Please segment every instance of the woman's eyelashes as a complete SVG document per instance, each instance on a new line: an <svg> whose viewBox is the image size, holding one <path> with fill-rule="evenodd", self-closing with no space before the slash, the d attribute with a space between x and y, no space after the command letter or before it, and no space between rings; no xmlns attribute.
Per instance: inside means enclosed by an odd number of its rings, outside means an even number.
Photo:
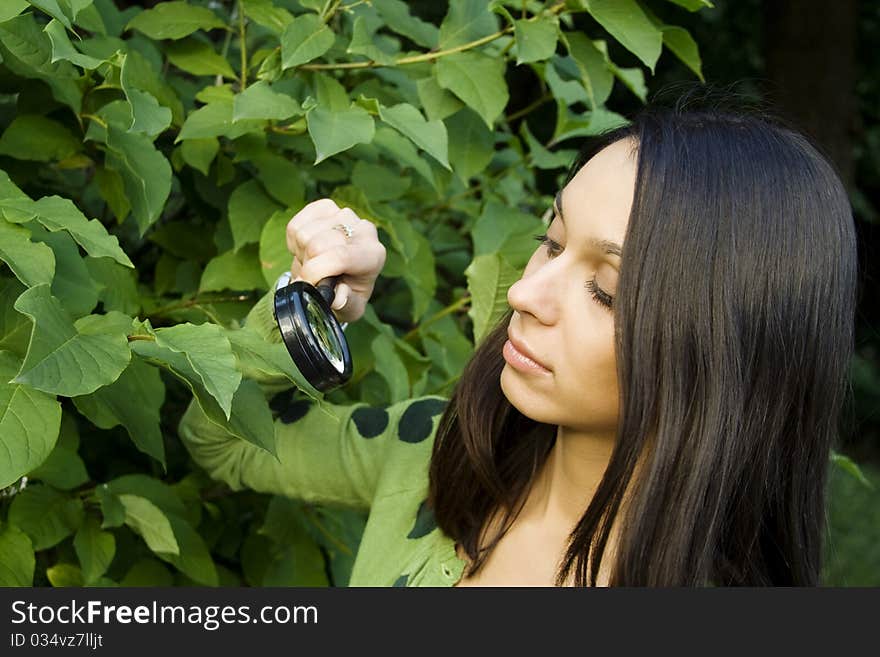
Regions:
<svg viewBox="0 0 880 657"><path fill-rule="evenodd" d="M612 309L613 303L613 298L597 286L595 277L585 283L585 287L590 291L592 297L601 305L610 310ZM550 238L545 234L535 235L534 239L547 248L547 258L552 258L561 254L562 250L562 246Z"/></svg>

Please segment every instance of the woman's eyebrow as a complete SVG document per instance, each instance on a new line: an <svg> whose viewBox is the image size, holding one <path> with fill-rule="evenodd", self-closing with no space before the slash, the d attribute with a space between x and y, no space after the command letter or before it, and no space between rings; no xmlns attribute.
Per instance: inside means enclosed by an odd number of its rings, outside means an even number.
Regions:
<svg viewBox="0 0 880 657"><path fill-rule="evenodd" d="M621 257L622 252L622 248L618 243L611 241L593 238L588 238L587 241L591 246L605 253ZM554 207L557 214L564 225L565 221L562 212L562 190L558 190L554 200Z"/></svg>

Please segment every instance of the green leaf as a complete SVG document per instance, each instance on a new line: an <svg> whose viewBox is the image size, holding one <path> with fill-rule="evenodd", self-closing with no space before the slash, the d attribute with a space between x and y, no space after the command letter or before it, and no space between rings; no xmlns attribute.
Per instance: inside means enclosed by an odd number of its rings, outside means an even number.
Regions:
<svg viewBox="0 0 880 657"><path fill-rule="evenodd" d="M404 172L407 166L416 171L439 193L439 187L431 166L418 153L411 140L407 139L394 130L381 125L377 129L372 143L400 164ZM448 133L450 140L454 140L454 134ZM450 142L450 149L453 147Z"/></svg>
<svg viewBox="0 0 880 657"><path fill-rule="evenodd" d="M103 166L96 166L94 175L101 197L103 198L112 214L117 220L117 222L121 224L129 214L131 207L126 196L125 187L122 176L116 171Z"/></svg>
<svg viewBox="0 0 880 657"><path fill-rule="evenodd" d="M236 75L226 59L215 51L211 44L194 38L169 43L164 50L170 62L182 70L195 75L219 75L229 78L235 78Z"/></svg>
<svg viewBox="0 0 880 657"><path fill-rule="evenodd" d="M47 578L53 587L82 587L84 583L83 575L79 567L73 564L65 563L59 563L46 569Z"/></svg>
<svg viewBox="0 0 880 657"><path fill-rule="evenodd" d="M369 60L382 65L392 65L395 61L399 48L394 48L387 36L374 34L383 24L378 20L372 22L368 20L367 16L361 15L356 18L352 30L352 37L346 52L352 54L359 54L365 56Z"/></svg>
<svg viewBox="0 0 880 657"><path fill-rule="evenodd" d="M30 114L19 114L13 119L0 138L0 153L19 159L47 162L63 160L81 151L81 141L62 124L42 116Z"/></svg>
<svg viewBox="0 0 880 657"><path fill-rule="evenodd" d="M0 201L0 210L8 220L18 223L35 219L48 230L53 232L65 229L81 247L90 255L94 257L108 256L123 265L134 269L133 263L119 246L118 238L109 234L101 222L96 219L87 220L73 202L68 199L53 195L44 197L35 202L22 200L9 199Z"/></svg>
<svg viewBox="0 0 880 657"><path fill-rule="evenodd" d="M375 369L387 382L390 393L390 401L394 402L405 399L410 395L409 377L405 365L395 349L394 341L384 334L378 334L371 343L371 351L375 359Z"/></svg>
<svg viewBox="0 0 880 657"><path fill-rule="evenodd" d="M621 68L612 64L612 71L615 76L623 82L626 87L643 102L646 102L647 90L642 69L636 67L630 68Z"/></svg>
<svg viewBox="0 0 880 657"><path fill-rule="evenodd" d="M486 335L497 323L508 309L507 290L519 277L519 271L513 267L499 254L485 254L475 257L465 271L472 300L468 314L473 322L474 344L478 345Z"/></svg>
<svg viewBox="0 0 880 657"><path fill-rule="evenodd" d="M458 98L438 84L436 77L432 76L416 80L417 91L421 104L429 120L442 120L458 112L464 105Z"/></svg>
<svg viewBox="0 0 880 657"><path fill-rule="evenodd" d="M264 225L273 214L281 209L279 205L272 200L264 193L260 184L254 180L249 180L236 188L230 196L228 204L228 216L233 238L233 250L237 252L243 245L258 242Z"/></svg>
<svg viewBox="0 0 880 657"><path fill-rule="evenodd" d="M221 327L213 324L194 325L190 323L186 323L155 330L156 346L181 354L186 360L189 367L199 378L205 389L215 398L228 419L230 415L233 396L241 380L241 374L236 369L231 346Z"/></svg>
<svg viewBox="0 0 880 657"><path fill-rule="evenodd" d="M305 378L293 362L284 344L280 342L270 342L252 329L245 327L240 329L228 330L226 334L229 339L236 357L238 366L244 377L259 380L269 376L282 375L314 399L319 399L321 395Z"/></svg>
<svg viewBox="0 0 880 657"><path fill-rule="evenodd" d="M475 41L498 31L498 18L488 10L488 4L483 0L450 0L448 12L440 26L439 35L439 49L446 49Z"/></svg>
<svg viewBox="0 0 880 657"><path fill-rule="evenodd" d="M253 162L257 169L257 177L263 185L268 194L281 203L291 208L301 208L305 203L305 187L302 177L302 169L285 157L267 151L261 155L253 157ZM292 217L292 212L288 218Z"/></svg>
<svg viewBox="0 0 880 657"><path fill-rule="evenodd" d="M35 564L34 552L30 538L18 528L12 525L5 525L0 530L0 553L3 557L0 561L0 587L32 587Z"/></svg>
<svg viewBox="0 0 880 657"><path fill-rule="evenodd" d="M517 65L532 62L546 60L553 56L556 49L559 19L554 15L549 16L542 16L535 20L516 20L514 24L517 49Z"/></svg>
<svg viewBox="0 0 880 657"><path fill-rule="evenodd" d="M21 282L28 286L47 285L51 283L54 277L55 269L55 260L54 255L50 247L44 244L31 242L29 230L10 223L6 219L0 218L0 260L6 263Z"/></svg>
<svg viewBox="0 0 880 657"><path fill-rule="evenodd" d="M32 6L36 7L51 16L69 30L72 28L69 18L64 13L59 6L57 0L29 0L29 2Z"/></svg>
<svg viewBox="0 0 880 657"><path fill-rule="evenodd" d="M437 63L437 79L440 86L452 92L481 116L487 126L491 131L495 119L500 115L506 106L509 98L508 88L504 78L505 63L503 59L493 58L479 53L469 52L462 52L439 59Z"/></svg>
<svg viewBox="0 0 880 657"><path fill-rule="evenodd" d="M162 64L156 52L156 59L150 59L133 48L129 48L120 63L121 69L120 83L130 104L135 102L130 92L136 90L153 97L159 105L170 110L174 124L178 125L183 121L184 115L183 105L173 88L163 81L161 76ZM149 108L134 108L132 119L140 123L146 119L150 119L160 126L166 119L162 111L153 106L152 102L148 100ZM132 127L131 122L120 126L128 130ZM144 114L149 109L150 113Z"/></svg>
<svg viewBox="0 0 880 657"><path fill-rule="evenodd" d="M75 532L81 525L84 513L82 503L78 498L72 498L46 485L36 484L27 487L14 497L10 506L8 520L28 535L32 542L35 551L53 547Z"/></svg>
<svg viewBox="0 0 880 657"><path fill-rule="evenodd" d="M202 537L186 521L174 514L168 512L167 517L173 531L175 539L179 547L179 551L174 553L156 551L157 556L170 563L196 582L209 586L218 586L217 570L206 545Z"/></svg>
<svg viewBox="0 0 880 657"><path fill-rule="evenodd" d="M873 484L867 479L859 466L847 456L832 450L831 457L831 462L838 467L851 476L864 486L872 490L874 489Z"/></svg>
<svg viewBox="0 0 880 657"><path fill-rule="evenodd" d="M701 58L699 52L698 46L688 31L683 28L675 26L665 25L661 27L663 38L663 43L687 66L697 75L701 82L704 82L701 65Z"/></svg>
<svg viewBox="0 0 880 657"><path fill-rule="evenodd" d="M520 125L520 135L528 146L530 161L537 169L551 169L568 168L573 161L577 154L577 150L561 150L552 152L544 147L530 132L527 122L523 121Z"/></svg>
<svg viewBox="0 0 880 657"><path fill-rule="evenodd" d="M379 114L381 119L410 139L417 145L428 153L449 170L452 170L448 161L448 140L446 127L442 121L427 121L417 109L408 103L401 103L391 107L379 106Z"/></svg>
<svg viewBox="0 0 880 657"><path fill-rule="evenodd" d="M74 548L81 565L82 576L85 584L91 584L98 580L106 571L112 561L115 554L116 546L115 538L112 533L101 530L98 520L93 516L89 516L77 532L73 541Z"/></svg>
<svg viewBox="0 0 880 657"><path fill-rule="evenodd" d="M411 221L402 215L388 211L390 222L381 226L392 234L394 252L398 252L403 258L401 274L413 297L412 319L415 324L421 318L435 294L437 284L433 249L427 238L413 226Z"/></svg>
<svg viewBox="0 0 880 657"><path fill-rule="evenodd" d="M265 122L261 120L241 120L233 124L233 100L219 101L212 102L192 112L187 118L174 143L187 139L226 136L232 139L252 131L262 131Z"/></svg>
<svg viewBox="0 0 880 657"><path fill-rule="evenodd" d="M288 24L293 21L293 17L290 12L283 8L274 6L272 0L242 0L241 5L246 16L258 24L267 28L277 35L281 33Z"/></svg>
<svg viewBox="0 0 880 657"><path fill-rule="evenodd" d="M173 579L171 574L160 561L152 558L143 558L134 563L120 582L120 586L127 587L169 587L173 585Z"/></svg>
<svg viewBox="0 0 880 657"><path fill-rule="evenodd" d="M313 78L315 90L317 97L317 105L324 109L335 111L341 111L346 109L352 105L346 88L335 78L325 73L319 72L314 74ZM308 105L305 109L311 109Z"/></svg>
<svg viewBox="0 0 880 657"><path fill-rule="evenodd" d="M0 351L0 447L0 489L8 486L44 462L52 451L58 437L61 418L61 405L55 398L24 385L7 382L14 377L20 366L20 360L9 352Z"/></svg>
<svg viewBox="0 0 880 657"><path fill-rule="evenodd" d="M4 22L19 15L23 11L30 6L28 0L6 0L0 7L0 23Z"/></svg>
<svg viewBox="0 0 880 657"><path fill-rule="evenodd" d="M52 44L35 19L32 13L28 12L0 24L0 57L5 67L22 77L40 79L49 86L55 99L67 105L78 115L82 109L82 93L76 81L80 74L74 66L65 61L52 62Z"/></svg>
<svg viewBox="0 0 880 657"><path fill-rule="evenodd" d="M16 279L0 278L0 350L5 350L13 353L21 358L26 354L30 333L31 324L26 318L14 309L14 301L26 288Z"/></svg>
<svg viewBox="0 0 880 657"><path fill-rule="evenodd" d="M57 442L48 457L40 466L28 473L28 478L32 480L38 480L60 490L71 490L87 482L89 478L84 463L78 454L79 439L75 418L70 413L61 415L61 424Z"/></svg>
<svg viewBox="0 0 880 657"><path fill-rule="evenodd" d="M407 37L415 43L428 49L433 49L438 46L439 36L439 31L436 26L411 15L409 5L401 0L370 0L373 6L390 29L397 33Z"/></svg>
<svg viewBox="0 0 880 657"><path fill-rule="evenodd" d="M104 485L100 485L95 488L95 492L99 502L103 516L102 528L119 527L123 525L125 521L125 510L117 495L113 493Z"/></svg>
<svg viewBox="0 0 880 657"><path fill-rule="evenodd" d="M268 287L272 287L283 272L289 271L292 263L292 256L286 246L286 240L279 239L278 235L283 235L287 224L295 213L288 210L281 210L272 215L263 227L260 238L259 249L259 260L264 281Z"/></svg>
<svg viewBox="0 0 880 657"><path fill-rule="evenodd" d="M285 94L273 91L269 83L261 80L247 87L242 93L235 96L233 103L233 123L245 119L268 119L283 120L295 115L302 115L303 111L299 103L293 98Z"/></svg>
<svg viewBox="0 0 880 657"><path fill-rule="evenodd" d="M619 42L642 61L650 70L652 74L662 49L662 33L648 18L636 0L582 0L587 12Z"/></svg>
<svg viewBox="0 0 880 657"><path fill-rule="evenodd" d="M139 31L153 39L180 39L198 30L207 30L226 27L224 23L210 9L189 5L186 1L161 2L151 9L143 11L128 22L125 29L135 29Z"/></svg>
<svg viewBox="0 0 880 657"><path fill-rule="evenodd" d="M243 291L258 289L265 290L266 286L258 256L258 247L254 245L248 245L237 251L228 251L217 256L208 263L202 275L199 285L199 292L228 290Z"/></svg>
<svg viewBox="0 0 880 657"><path fill-rule="evenodd" d="M160 426L160 411L165 398L165 386L157 369L135 356L116 381L88 395L72 397L76 408L96 426L102 429L108 429L122 425L140 451L156 459L166 468L163 437Z"/></svg>
<svg viewBox="0 0 880 657"><path fill-rule="evenodd" d="M128 474L116 478L104 484L103 488L114 495L131 494L146 498L166 514L175 514L184 517L187 513L185 506L173 487L160 480L153 477L141 474Z"/></svg>
<svg viewBox="0 0 880 657"><path fill-rule="evenodd" d="M493 157L495 140L491 129L487 129L486 125L475 112L467 108L455 114L446 120L449 137L449 157L452 167L463 184L467 184L470 179L484 171Z"/></svg>
<svg viewBox="0 0 880 657"><path fill-rule="evenodd" d="M316 14L306 14L295 17L285 28L280 37L281 45L281 60L283 69L294 67L308 62L321 56L327 52L336 40L334 34Z"/></svg>
<svg viewBox="0 0 880 657"><path fill-rule="evenodd" d="M181 153L184 161L190 166L198 170L206 176L209 174L210 166L219 150L219 142L217 138L213 137L203 138L188 139L182 142L181 147Z"/></svg>
<svg viewBox="0 0 880 657"><path fill-rule="evenodd" d="M8 174L4 171L0 169L0 199L30 199L27 195L11 181Z"/></svg>
<svg viewBox="0 0 880 657"><path fill-rule="evenodd" d="M268 403L257 383L249 380L242 380L235 391L229 412L219 404L213 392L209 390L201 375L195 370L184 355L150 341L136 341L132 343L132 350L152 362L163 366L187 385L194 394L200 407L210 420L230 433L275 454L275 439L273 419ZM218 374L226 380L222 382L224 389L233 377L240 377L240 372L232 367L227 367ZM217 388L216 380L211 387Z"/></svg>
<svg viewBox="0 0 880 657"><path fill-rule="evenodd" d="M127 133L110 124L107 131L107 154L106 165L121 175L127 198L142 237L146 231L158 218L171 191L171 168L166 158L155 147L149 138L141 134Z"/></svg>
<svg viewBox="0 0 880 657"><path fill-rule="evenodd" d="M140 296L137 286L137 273L131 269L125 268L109 257L102 257L98 258L87 256L84 261L90 277L99 284L98 298L102 302L105 311L113 310L132 316L139 314L141 307Z"/></svg>
<svg viewBox="0 0 880 657"><path fill-rule="evenodd" d="M130 494L121 494L117 496L125 511L125 524L141 536L152 551L160 556L168 554L179 554L179 547L168 518L161 510L146 498Z"/></svg>
<svg viewBox="0 0 880 657"><path fill-rule="evenodd" d="M576 63L581 73L583 84L588 96L590 108L594 109L603 106L610 95L613 85L613 74L610 69L606 52L598 48L593 41L581 32L564 33L570 55Z"/></svg>
<svg viewBox="0 0 880 657"><path fill-rule="evenodd" d="M710 0L666 0L684 8L691 12L694 12L704 8L714 8L714 6Z"/></svg>
<svg viewBox="0 0 880 657"><path fill-rule="evenodd" d="M500 255L514 268L521 268L525 266L535 249L535 243L529 238L538 232L543 232L543 224L539 218L531 214L524 213L491 200L486 203L482 213L476 220L472 232L474 247L474 256L496 253Z"/></svg>
<svg viewBox="0 0 880 657"><path fill-rule="evenodd" d="M316 165L335 154L342 152L357 144L371 142L375 133L375 126L372 117L361 107L355 106L348 109L340 110L333 110L316 107L307 114L308 130L315 146L316 158L313 164Z"/></svg>
<svg viewBox="0 0 880 657"><path fill-rule="evenodd" d="M60 21L53 19L46 26L43 31L49 38L52 48L52 55L51 62L54 63L61 60L66 60L85 69L91 70L95 69L107 60L82 54L77 51L69 39L64 26Z"/></svg>
<svg viewBox="0 0 880 657"><path fill-rule="evenodd" d="M257 531L256 536L265 536L271 541L272 549L260 583L265 586L327 586L328 582L324 570L324 558L316 543L309 535L306 529L301 503L279 496L273 496L269 503L263 524Z"/></svg>
<svg viewBox="0 0 880 657"><path fill-rule="evenodd" d="M373 164L360 160L354 163L351 179L354 186L362 190L371 202L382 201L401 198L411 186L412 180L407 176L402 176L399 172L385 166Z"/></svg>
<svg viewBox="0 0 880 657"><path fill-rule="evenodd" d="M98 286L91 278L77 246L68 233L62 231L55 233L48 232L34 224L32 240L48 244L53 251L56 263L56 274L51 286L51 292L54 297L60 300L65 308L72 316L77 317L90 313L95 307L98 301Z"/></svg>
<svg viewBox="0 0 880 657"><path fill-rule="evenodd" d="M69 397L89 393L116 380L129 363L131 356L125 331L119 328L120 313L82 317L74 323L58 299L51 295L48 285L42 284L26 290L16 301L14 307L34 321L28 351L20 371L14 380L45 392Z"/></svg>

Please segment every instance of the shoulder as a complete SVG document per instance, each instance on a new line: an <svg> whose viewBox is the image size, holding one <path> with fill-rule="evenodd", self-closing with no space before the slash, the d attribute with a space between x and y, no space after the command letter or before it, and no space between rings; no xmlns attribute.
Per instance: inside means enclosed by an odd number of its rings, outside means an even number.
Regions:
<svg viewBox="0 0 880 657"><path fill-rule="evenodd" d="M364 437L379 430L380 424L386 426L380 433L387 441L381 475L383 486L398 489L418 487L427 482L428 466L439 421L449 402L446 398L432 395L407 399L382 408L363 406L355 409L351 415L351 421L357 431Z"/></svg>

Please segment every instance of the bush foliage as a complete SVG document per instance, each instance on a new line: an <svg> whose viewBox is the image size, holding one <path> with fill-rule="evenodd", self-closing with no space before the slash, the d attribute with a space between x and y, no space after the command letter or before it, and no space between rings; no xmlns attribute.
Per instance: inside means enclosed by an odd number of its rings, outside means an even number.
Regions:
<svg viewBox="0 0 880 657"><path fill-rule="evenodd" d="M233 2L170 1L145 8L106 0L6 0L0 8L0 522L0 585L345 585L365 518L352 510L321 508L276 496L231 492L194 467L175 433L180 414L193 397L213 420L247 441L275 450L271 408L249 375L258 370L288 376L298 394L321 398L292 368L284 346L264 344L241 325L247 312L292 262L284 241L285 223L309 201L326 196L375 223L389 256L366 316L347 329L356 368L350 385L325 397L336 404L359 400L380 405L423 394L447 394L492 320L506 309L506 292L527 260L555 188L576 153L578 139L626 121L606 105L616 84L643 101L659 56L675 57L702 80L698 48L686 30L664 22L638 0L451 0L438 24L420 18L401 0L240 0ZM511 80L535 81L526 105L511 112ZM555 104L555 124L528 124L534 109ZM675 11L693 12L712 5L706 0L669 0ZM628 67L611 61L612 45L639 63ZM577 14L591 22L593 37L573 27Z"/></svg>

